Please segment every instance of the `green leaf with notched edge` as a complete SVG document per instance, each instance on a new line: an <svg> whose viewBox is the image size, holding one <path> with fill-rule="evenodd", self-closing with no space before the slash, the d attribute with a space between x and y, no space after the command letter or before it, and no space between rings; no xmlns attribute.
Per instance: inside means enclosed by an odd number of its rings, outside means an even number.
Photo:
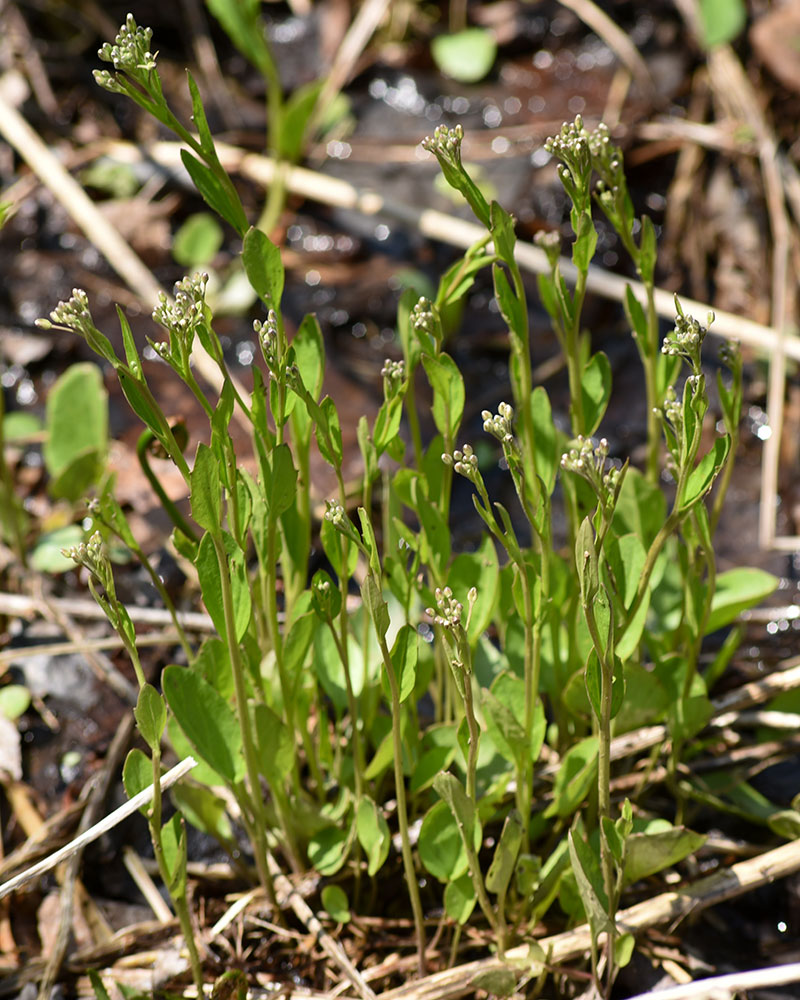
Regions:
<svg viewBox="0 0 800 1000"><path fill-rule="evenodd" d="M191 669L170 665L163 672L162 687L169 706L183 731L199 756L228 782L235 784L244 777L244 763L241 732L233 709L206 681Z"/></svg>
<svg viewBox="0 0 800 1000"><path fill-rule="evenodd" d="M356 813L356 828L359 841L367 856L368 873L370 877L376 874L383 865L388 855L391 842L391 836L390 831L382 812L371 798L365 796L359 801Z"/></svg>
<svg viewBox="0 0 800 1000"><path fill-rule="evenodd" d="M261 230L251 227L245 236L243 245L242 256L245 271L251 284L267 307L278 311L284 287L284 270L279 249Z"/></svg>

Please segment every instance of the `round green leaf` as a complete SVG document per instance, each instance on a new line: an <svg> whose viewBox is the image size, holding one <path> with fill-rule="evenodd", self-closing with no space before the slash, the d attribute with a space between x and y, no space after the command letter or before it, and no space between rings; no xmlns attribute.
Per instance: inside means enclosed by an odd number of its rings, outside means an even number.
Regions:
<svg viewBox="0 0 800 1000"><path fill-rule="evenodd" d="M202 212L189 216L175 234L172 247L173 257L179 265L192 269L206 267L213 259L221 247L224 239L224 235L221 227L214 216L209 213Z"/></svg>
<svg viewBox="0 0 800 1000"><path fill-rule="evenodd" d="M338 923L345 923L349 922L351 916L347 896L343 889L337 885L328 885L323 888L321 894L322 905L331 918Z"/></svg>
<svg viewBox="0 0 800 1000"><path fill-rule="evenodd" d="M464 874L467 870L468 862L462 839L454 816L448 805L442 800L433 805L424 818L420 832L418 846L419 854L423 864L429 872L442 882L449 882Z"/></svg>
<svg viewBox="0 0 800 1000"><path fill-rule="evenodd" d="M431 52L434 60L440 71L458 81L465 83L477 82L484 78L491 69L496 57L497 45L493 35L487 30L480 28L469 28L454 34L437 36L431 43Z"/></svg>

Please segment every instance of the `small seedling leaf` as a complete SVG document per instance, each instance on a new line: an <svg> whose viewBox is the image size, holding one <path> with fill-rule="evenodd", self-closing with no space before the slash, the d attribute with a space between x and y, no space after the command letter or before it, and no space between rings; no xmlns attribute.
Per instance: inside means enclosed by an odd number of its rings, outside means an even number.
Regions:
<svg viewBox="0 0 800 1000"><path fill-rule="evenodd" d="M469 873L464 873L459 877L448 882L444 892L444 903L447 914L451 919L463 926L467 921L473 912L477 899L474 883Z"/></svg>
<svg viewBox="0 0 800 1000"><path fill-rule="evenodd" d="M338 872L346 860L349 849L349 836L347 832L331 826L324 828L311 838L308 848L308 858L315 869L323 876L330 876Z"/></svg>
<svg viewBox="0 0 800 1000"><path fill-rule="evenodd" d="M350 922L351 916L347 895L341 887L337 885L326 885L321 892L321 900L324 909L332 919L337 923L343 924Z"/></svg>
<svg viewBox="0 0 800 1000"><path fill-rule="evenodd" d="M461 83L474 83L480 81L489 73L496 58L497 44L492 33L485 29L473 27L451 34L441 34L431 41L431 54L437 66L442 73Z"/></svg>
<svg viewBox="0 0 800 1000"><path fill-rule="evenodd" d="M359 802L356 814L356 825L358 838L367 858L368 875L372 877L379 871L388 856L391 840L391 835L385 819L381 811L371 798L364 796Z"/></svg>
<svg viewBox="0 0 800 1000"><path fill-rule="evenodd" d="M94 456L91 468L99 472L107 444L108 430L108 399L99 368L90 362L70 366L54 383L47 397L46 412L47 437L43 447L43 455L46 467L52 477L62 473L77 459L89 455ZM79 492L66 498L75 502L92 480L82 484L74 483L73 487Z"/></svg>
<svg viewBox="0 0 800 1000"><path fill-rule="evenodd" d="M78 525L70 525L48 532L40 536L35 545L29 561L31 568L39 572L50 573L63 573L74 568L75 564L72 560L62 554L62 549L71 547L80 544L84 538L84 533Z"/></svg>
<svg viewBox="0 0 800 1000"><path fill-rule="evenodd" d="M221 247L224 239L224 233L215 216L205 212L190 215L176 232L172 244L172 253L175 261L183 267L190 269L202 268L209 265Z"/></svg>
<svg viewBox="0 0 800 1000"><path fill-rule="evenodd" d="M476 989L484 991L490 996L497 997L509 997L515 992L517 981L520 975L519 971L507 964L498 968L494 968L477 974L470 980L470 985Z"/></svg>
<svg viewBox="0 0 800 1000"><path fill-rule="evenodd" d="M707 49L733 41L745 27L747 16L746 6L743 0L700 0L699 5L700 18L702 29L702 41Z"/></svg>

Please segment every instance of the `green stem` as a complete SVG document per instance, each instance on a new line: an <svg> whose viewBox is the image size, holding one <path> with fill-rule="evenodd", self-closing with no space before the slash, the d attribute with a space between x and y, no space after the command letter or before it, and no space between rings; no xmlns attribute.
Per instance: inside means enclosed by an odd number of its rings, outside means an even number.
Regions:
<svg viewBox="0 0 800 1000"><path fill-rule="evenodd" d="M234 686L237 716L242 737L245 762L249 786L248 796L253 817L255 858L259 878L267 893L276 915L280 912L273 879L267 863L268 846L266 836L267 821L261 789L260 777L248 708L244 670L238 644L236 640L232 592L228 564L221 533L212 533L211 537L215 550L219 567L227 647L231 664ZM291 831L284 830L288 840Z"/></svg>
<svg viewBox="0 0 800 1000"><path fill-rule="evenodd" d="M392 730L394 759L394 773L397 804L398 823L400 832L405 875L414 919L418 945L418 970L421 977L425 975L426 964L425 957L426 942L423 910L414 866L409 833L405 784L402 761L403 757L401 726L401 704L398 683L385 637L376 630L383 662L389 683L391 695Z"/></svg>
<svg viewBox="0 0 800 1000"><path fill-rule="evenodd" d="M166 512L175 526L188 538L199 543L199 537L190 523L185 519L171 499L166 494L159 480L150 466L148 454L150 445L156 438L155 434L149 429L143 432L138 439L136 453L142 470Z"/></svg>
<svg viewBox="0 0 800 1000"><path fill-rule="evenodd" d="M193 981L199 997L203 996L203 974L185 891L185 880L183 891L174 893L170 888L173 878L167 867L163 849L162 834L162 794L160 785L161 773L161 757L160 748L156 745L152 750L153 786L153 797L148 816L153 849L162 882L168 889L177 915L188 952Z"/></svg>

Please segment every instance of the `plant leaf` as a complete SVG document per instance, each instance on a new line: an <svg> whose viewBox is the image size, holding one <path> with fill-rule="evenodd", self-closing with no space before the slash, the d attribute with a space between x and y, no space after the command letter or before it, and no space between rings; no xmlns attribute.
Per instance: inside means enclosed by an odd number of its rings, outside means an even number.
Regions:
<svg viewBox="0 0 800 1000"><path fill-rule="evenodd" d="M199 756L228 782L235 784L244 777L244 763L241 732L233 709L201 676L191 669L172 665L165 668L162 677L162 687L169 706L183 731Z"/></svg>
<svg viewBox="0 0 800 1000"><path fill-rule="evenodd" d="M483 28L473 27L451 34L441 34L431 41L431 54L439 70L446 75L462 83L474 83L480 81L489 73L496 58L497 44L492 33Z"/></svg>

